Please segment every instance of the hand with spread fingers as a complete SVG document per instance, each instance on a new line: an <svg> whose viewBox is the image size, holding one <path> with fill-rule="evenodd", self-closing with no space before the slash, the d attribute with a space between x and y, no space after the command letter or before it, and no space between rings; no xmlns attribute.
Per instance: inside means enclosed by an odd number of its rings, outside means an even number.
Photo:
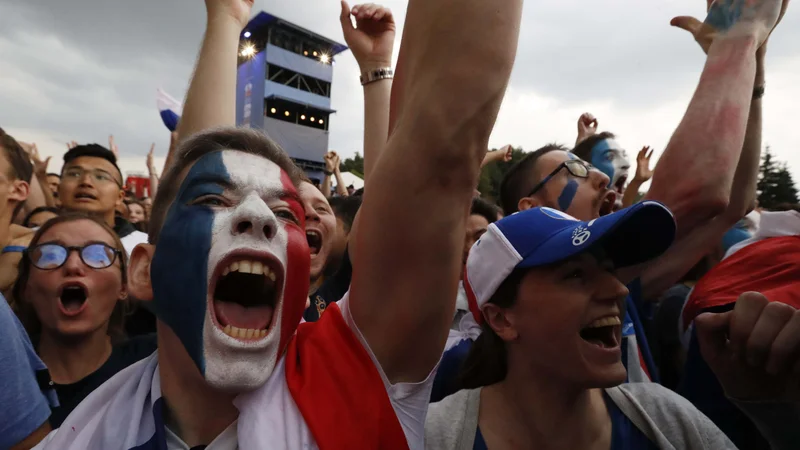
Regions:
<svg viewBox="0 0 800 450"><path fill-rule="evenodd" d="M34 168L34 172L38 177L45 176L47 172L47 168L52 157L48 157L44 160L42 160L37 147L35 143L31 143L19 142L20 145L27 154L32 163Z"/></svg>
<svg viewBox="0 0 800 450"><path fill-rule="evenodd" d="M634 180L644 183L652 178L653 174L653 170L650 169L650 160L653 154L653 150L648 146L644 146L637 155L637 168L634 176Z"/></svg>
<svg viewBox="0 0 800 450"><path fill-rule="evenodd" d="M346 1L342 1L340 20L346 42L356 59L362 71L391 67L392 55L395 37L396 27L391 10L382 6L371 3L356 5L351 9ZM353 26L351 15L357 23Z"/></svg>
<svg viewBox="0 0 800 450"><path fill-rule="evenodd" d="M108 141L109 145L109 150L113 153L117 160L119 160L119 151L117 146L115 143L114 137L113 135L109 135Z"/></svg>
<svg viewBox="0 0 800 450"><path fill-rule="evenodd" d="M741 295L732 311L721 313L703 313L694 320L702 355L719 380L727 395L738 400L761 401L782 401L795 402L800 401L800 311L789 305L770 301L759 293L749 292Z"/></svg>
<svg viewBox="0 0 800 450"><path fill-rule="evenodd" d="M707 6L707 19L703 22L691 16L680 16L672 19L671 25L685 30L691 33L706 54L711 45L718 36L728 32L736 27L762 27L767 30L760 33L764 37L758 42L759 47L765 44L774 27L779 23L785 13L790 0L759 0L755 1L737 0L706 0Z"/></svg>
<svg viewBox="0 0 800 450"><path fill-rule="evenodd" d="M597 133L598 126L598 122L596 118L592 114L587 112L580 116L577 124L578 132L578 137L576 141L576 145L591 136Z"/></svg>

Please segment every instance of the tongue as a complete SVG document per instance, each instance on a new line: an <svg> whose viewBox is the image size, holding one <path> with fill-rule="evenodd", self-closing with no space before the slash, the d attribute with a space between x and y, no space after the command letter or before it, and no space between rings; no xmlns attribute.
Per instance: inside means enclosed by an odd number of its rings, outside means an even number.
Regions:
<svg viewBox="0 0 800 450"><path fill-rule="evenodd" d="M267 329L272 320L272 316L274 311L272 307L267 305L259 306L245 307L240 304L215 300L213 303L215 312L218 320L222 326L229 325L233 327L258 330Z"/></svg>
<svg viewBox="0 0 800 450"><path fill-rule="evenodd" d="M64 299L66 300L62 300L62 304L65 310L69 312L74 312L80 310L84 302L76 299Z"/></svg>

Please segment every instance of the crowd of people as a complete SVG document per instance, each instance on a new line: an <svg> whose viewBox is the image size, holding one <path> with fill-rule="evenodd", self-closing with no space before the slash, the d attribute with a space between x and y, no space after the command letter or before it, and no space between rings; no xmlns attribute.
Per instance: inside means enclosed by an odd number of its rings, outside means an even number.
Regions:
<svg viewBox="0 0 800 450"><path fill-rule="evenodd" d="M125 186L112 136L108 145L68 143L61 173L49 173L36 147L0 131L0 449L448 449L797 449L800 439L800 204L773 211L759 210L755 198L760 153L767 42L786 10L789 0L709 0L706 21L680 16L671 23L690 32L707 56L694 97L654 168L651 148L643 146L632 165L624 149L590 112L578 117L575 146L549 144L527 154L505 174L496 203L475 191L482 166L512 161L512 146L486 151L516 55L523 1L410 0L396 68L392 60L396 29L391 11L377 4L341 5L340 26L362 72L364 103L364 189L345 188L336 152L326 154L323 180L311 180L268 135L256 130L235 127L235 88L240 34L250 16L253 0L206 0L207 27L181 115L160 177L149 152L150 197L137 199Z"/></svg>

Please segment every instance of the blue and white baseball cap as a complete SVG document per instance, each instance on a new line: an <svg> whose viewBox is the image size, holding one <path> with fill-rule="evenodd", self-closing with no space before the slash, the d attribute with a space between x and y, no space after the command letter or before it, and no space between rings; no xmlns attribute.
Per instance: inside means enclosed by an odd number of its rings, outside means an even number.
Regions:
<svg viewBox="0 0 800 450"><path fill-rule="evenodd" d="M468 256L464 277L464 285L470 309L479 324L483 321L481 309L513 270L520 268L530 268L554 264L585 252L597 246L601 246L617 268L630 266L646 262L660 255L669 248L675 238L676 224L673 215L662 203L646 201L585 223L563 212L545 207L540 207L516 213L493 223L471 249Z"/></svg>

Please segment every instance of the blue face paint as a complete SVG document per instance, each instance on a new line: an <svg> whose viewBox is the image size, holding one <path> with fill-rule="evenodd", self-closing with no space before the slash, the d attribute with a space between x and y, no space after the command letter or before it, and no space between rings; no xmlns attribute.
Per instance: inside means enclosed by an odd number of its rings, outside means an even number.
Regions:
<svg viewBox="0 0 800 450"><path fill-rule="evenodd" d="M746 0L716 0L711 7L705 20L706 24L720 31L727 31L738 22L742 14Z"/></svg>
<svg viewBox="0 0 800 450"><path fill-rule="evenodd" d="M558 199L559 211L566 212L569 208L577 192L579 186L577 181L571 178L570 178L561 193Z"/></svg>
<svg viewBox="0 0 800 450"><path fill-rule="evenodd" d="M225 184L230 184L230 178L222 159L222 152L214 152L199 159L188 172L173 203L168 211L159 236L151 267L151 276L154 293L153 309L157 317L168 325L181 341L201 372L205 374L205 364L203 348L203 328L207 310L208 262L212 241L212 231L215 214L208 206L190 204L194 199L207 194L223 194Z"/></svg>

